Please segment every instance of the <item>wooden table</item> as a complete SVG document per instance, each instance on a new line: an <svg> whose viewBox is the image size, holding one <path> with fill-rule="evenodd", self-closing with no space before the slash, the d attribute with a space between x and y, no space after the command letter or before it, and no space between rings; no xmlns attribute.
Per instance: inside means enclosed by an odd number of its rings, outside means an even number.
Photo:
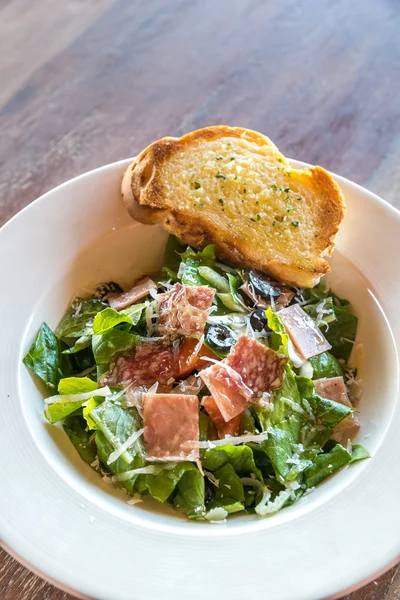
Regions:
<svg viewBox="0 0 400 600"><path fill-rule="evenodd" d="M153 140L164 135L179 135L204 125L226 123L257 129L269 135L286 155L319 164L368 187L400 208L400 5L398 0L146 0L65 0L61 3L50 0L0 0L0 128L1 136L0 223L6 221L35 198L64 181L90 169L132 155ZM33 575L0 550L0 600L66 600L72 598ZM399 566L367 586L345 598L349 600L398 600L400 596Z"/></svg>

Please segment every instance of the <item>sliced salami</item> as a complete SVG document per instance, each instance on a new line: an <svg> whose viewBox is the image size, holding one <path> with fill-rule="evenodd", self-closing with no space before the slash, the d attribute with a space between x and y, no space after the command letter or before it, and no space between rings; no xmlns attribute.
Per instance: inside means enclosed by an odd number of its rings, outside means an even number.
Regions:
<svg viewBox="0 0 400 600"><path fill-rule="evenodd" d="M245 385L253 391L254 398L258 398L265 392L280 388L283 384L284 374L284 367L288 359L255 340L243 335L239 339L230 352L226 359L226 363L239 374Z"/></svg>
<svg viewBox="0 0 400 600"><path fill-rule="evenodd" d="M163 340L155 342L143 342L137 345L132 351L120 355L112 362L110 371L103 376L101 381L105 385L109 385L117 387L125 387L131 384L138 385L151 385L156 382L160 384L169 384L174 378L174 354L171 346Z"/></svg>
<svg viewBox="0 0 400 600"><path fill-rule="evenodd" d="M216 426L219 438L222 439L226 437L227 435L232 436L237 436L239 433L241 423L242 415L240 414L235 417L226 423L215 401L212 396L205 396L201 402L210 418Z"/></svg>
<svg viewBox="0 0 400 600"><path fill-rule="evenodd" d="M194 460L199 459L199 449L181 448L185 442L199 441L199 416L197 396L180 394L143 394L143 414L144 434L147 450L147 460L167 460L171 461Z"/></svg>
<svg viewBox="0 0 400 600"><path fill-rule="evenodd" d="M182 336L198 338L202 336L215 293L214 289L203 286L188 286L178 283L169 292L157 295L158 309L158 316L157 329L160 334L167 334L175 336Z"/></svg>

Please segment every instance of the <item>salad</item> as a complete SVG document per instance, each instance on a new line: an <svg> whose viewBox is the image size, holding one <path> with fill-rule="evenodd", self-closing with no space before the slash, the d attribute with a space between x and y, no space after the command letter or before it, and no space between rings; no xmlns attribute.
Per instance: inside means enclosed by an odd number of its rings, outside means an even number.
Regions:
<svg viewBox="0 0 400 600"><path fill-rule="evenodd" d="M238 269L219 261L211 244L199 252L170 235L161 272L140 278L126 293L114 282L100 284L89 297L75 297L55 332L44 322L23 362L42 380L47 390L44 414L49 423L62 427L78 453L104 480L128 492L130 505L151 496L194 519L222 522L230 514L243 512L266 517L296 502L328 477L344 467L369 456L367 450L351 441L359 428L357 404L360 394L356 371L347 365L356 338L357 320L348 303L320 284L312 289L300 289L282 285L259 271Z"/></svg>

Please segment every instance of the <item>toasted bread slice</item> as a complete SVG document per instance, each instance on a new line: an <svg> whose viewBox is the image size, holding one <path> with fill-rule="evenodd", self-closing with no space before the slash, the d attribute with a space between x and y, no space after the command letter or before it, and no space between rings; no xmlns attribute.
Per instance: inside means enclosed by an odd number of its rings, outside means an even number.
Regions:
<svg viewBox="0 0 400 600"><path fill-rule="evenodd" d="M198 248L214 242L219 256L236 265L255 268L270 274L282 282L301 287L313 287L330 268L322 256L332 254L334 239L345 213L345 204L341 190L329 173L319 166L304 170L293 169L288 161L267 137L257 132L237 127L214 126L198 130L178 138L163 138L147 147L128 167L122 183L122 194L131 216L144 223L159 223L168 231L186 243Z"/></svg>

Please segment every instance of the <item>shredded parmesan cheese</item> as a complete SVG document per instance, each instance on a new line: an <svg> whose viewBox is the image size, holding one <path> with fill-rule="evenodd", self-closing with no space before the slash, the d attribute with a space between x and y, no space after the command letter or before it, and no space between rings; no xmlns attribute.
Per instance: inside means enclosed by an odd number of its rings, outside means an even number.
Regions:
<svg viewBox="0 0 400 600"><path fill-rule="evenodd" d="M119 458L128 448L132 447L136 440L140 438L144 431L143 428L133 433L117 450L116 450L111 453L107 461L108 466L109 465Z"/></svg>

